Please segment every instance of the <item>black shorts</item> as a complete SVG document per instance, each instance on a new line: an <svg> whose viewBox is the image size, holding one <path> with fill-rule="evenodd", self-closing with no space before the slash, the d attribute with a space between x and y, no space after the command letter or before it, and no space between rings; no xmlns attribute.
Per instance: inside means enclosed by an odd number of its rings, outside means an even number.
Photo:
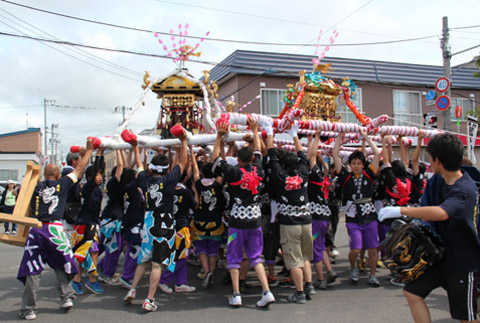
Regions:
<svg viewBox="0 0 480 323"><path fill-rule="evenodd" d="M457 272L448 270L443 266L437 264L430 268L421 276L416 280L407 284L403 289L412 294L425 298L435 289L442 286L447 292L451 316L453 319L471 321L476 320L477 306L477 290L476 285L478 282L478 273L470 272Z"/></svg>

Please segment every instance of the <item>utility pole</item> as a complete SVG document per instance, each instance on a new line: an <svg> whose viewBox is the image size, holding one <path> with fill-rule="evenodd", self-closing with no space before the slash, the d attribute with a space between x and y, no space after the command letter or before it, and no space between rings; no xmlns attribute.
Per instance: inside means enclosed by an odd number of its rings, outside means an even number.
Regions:
<svg viewBox="0 0 480 323"><path fill-rule="evenodd" d="M451 100L450 88L452 83L451 80L451 59L452 55L451 50L451 46L449 43L448 17L443 17L443 27L442 34L441 45L443 56L443 67L444 77L447 78L450 84L449 88L445 91L444 95L446 96ZM451 106L442 112L443 116L443 129L447 131L451 131Z"/></svg>
<svg viewBox="0 0 480 323"><path fill-rule="evenodd" d="M132 109L131 107L121 106L116 106L114 109L114 113L122 113L122 123L119 124L122 125L125 121L125 115L126 111L131 111Z"/></svg>
<svg viewBox="0 0 480 323"><path fill-rule="evenodd" d="M55 148L56 139L55 128L58 128L58 124L53 124L52 122L51 127L51 140L50 138L51 144L52 161L55 165L57 162L56 153L54 148Z"/></svg>
<svg viewBox="0 0 480 323"><path fill-rule="evenodd" d="M47 131L47 108L48 104L56 103L55 102L55 100L51 100L44 98L44 138L45 150L43 156L44 154L44 163L47 156L48 158L48 150Z"/></svg>

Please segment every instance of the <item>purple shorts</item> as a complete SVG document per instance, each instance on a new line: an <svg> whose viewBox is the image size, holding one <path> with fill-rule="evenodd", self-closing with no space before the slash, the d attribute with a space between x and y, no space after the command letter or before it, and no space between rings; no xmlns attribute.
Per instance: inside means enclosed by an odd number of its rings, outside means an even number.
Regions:
<svg viewBox="0 0 480 323"><path fill-rule="evenodd" d="M350 249L370 249L379 247L378 232L377 227L378 221L373 221L370 223L366 224L346 223L346 226L350 241Z"/></svg>
<svg viewBox="0 0 480 323"><path fill-rule="evenodd" d="M243 251L244 250L250 262L250 266L253 267L257 264L262 262L261 257L263 250L263 235L261 227L253 229L245 229L229 228L228 231L227 259L227 269L239 269L244 256Z"/></svg>
<svg viewBox="0 0 480 323"><path fill-rule="evenodd" d="M194 240L193 242L195 249L196 255L205 254L209 257L216 257L221 246L221 241L219 240L207 239L204 239L200 240Z"/></svg>
<svg viewBox="0 0 480 323"><path fill-rule="evenodd" d="M380 242L384 240L386 236L390 229L390 225L387 225L382 223L378 223L378 234L379 240Z"/></svg>
<svg viewBox="0 0 480 323"><path fill-rule="evenodd" d="M325 240L326 234L328 230L329 225L329 221L316 220L312 220L312 225L313 247L313 258L312 263L320 263L323 259L323 255L325 248L326 250L325 244Z"/></svg>

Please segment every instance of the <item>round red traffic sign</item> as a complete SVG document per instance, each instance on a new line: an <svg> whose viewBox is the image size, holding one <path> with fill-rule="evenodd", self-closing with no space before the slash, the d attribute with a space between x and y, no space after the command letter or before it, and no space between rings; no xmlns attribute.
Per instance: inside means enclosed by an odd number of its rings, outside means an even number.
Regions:
<svg viewBox="0 0 480 323"><path fill-rule="evenodd" d="M461 119L462 117L463 111L463 107L461 105L457 105L455 109L455 114L457 119Z"/></svg>
<svg viewBox="0 0 480 323"><path fill-rule="evenodd" d="M437 98L436 103L436 107L441 111L443 111L447 109L450 105L450 98L447 96L441 96Z"/></svg>
<svg viewBox="0 0 480 323"><path fill-rule="evenodd" d="M436 90L441 93L446 91L449 88L450 84L449 80L445 77L441 77L436 81L435 86Z"/></svg>

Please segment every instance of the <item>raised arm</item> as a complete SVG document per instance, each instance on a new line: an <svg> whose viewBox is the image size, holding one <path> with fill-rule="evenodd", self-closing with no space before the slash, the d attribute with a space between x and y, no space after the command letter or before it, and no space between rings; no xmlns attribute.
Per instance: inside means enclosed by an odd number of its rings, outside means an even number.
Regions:
<svg viewBox="0 0 480 323"><path fill-rule="evenodd" d="M215 161L216 158L220 156L220 150L221 146L222 138L228 131L229 126L228 122L223 122L223 121L217 123L217 136L215 140L214 146L212 154L212 159Z"/></svg>
<svg viewBox="0 0 480 323"><path fill-rule="evenodd" d="M183 173L184 169L185 170L187 163L188 156L187 149L187 135L186 130L183 135L179 137L181 144L180 142L180 146L179 155L178 164L180 168L180 173Z"/></svg>
<svg viewBox="0 0 480 323"><path fill-rule="evenodd" d="M374 156L371 163L372 170L375 172L377 172L379 167L380 155L380 151L376 145L366 133L367 132L361 131L361 133L365 139L365 140L369 145L373 152Z"/></svg>
<svg viewBox="0 0 480 323"><path fill-rule="evenodd" d="M397 140L399 144L400 158L401 160L404 164L407 169L408 166L408 160L409 162L408 153L408 148L404 143L402 139L403 137L398 135Z"/></svg>
<svg viewBox="0 0 480 323"><path fill-rule="evenodd" d="M332 155L335 167L335 170L338 175L341 171L342 167L342 163L341 159L339 155L340 149L343 140L344 134L345 133L339 133L335 141L335 143Z"/></svg>
<svg viewBox="0 0 480 323"><path fill-rule="evenodd" d="M308 150L308 156L310 169L314 168L313 167L317 162L317 157L318 149L320 138L320 134L322 130L321 128L317 129L312 145Z"/></svg>
<svg viewBox="0 0 480 323"><path fill-rule="evenodd" d="M248 120L248 124L253 133L253 145L252 149L255 151L260 151L261 147L260 139L258 131L258 123L255 117L249 117Z"/></svg>
<svg viewBox="0 0 480 323"><path fill-rule="evenodd" d="M191 159L192 171L194 182L198 181L200 178L200 176L198 166L196 159L196 157L193 151L193 146L190 146L190 153Z"/></svg>
<svg viewBox="0 0 480 323"><path fill-rule="evenodd" d="M421 151L423 139L425 135L424 131L419 129L418 136L417 146L412 157L412 165L413 175L416 176L420 172L419 167L419 159Z"/></svg>
<svg viewBox="0 0 480 323"><path fill-rule="evenodd" d="M93 144L91 139L88 139L86 145L86 149L82 146L79 152L80 152L80 159L76 167L73 171L72 173L76 176L77 179L79 179L83 176L85 169L89 162L92 154L93 152Z"/></svg>
<svg viewBox="0 0 480 323"><path fill-rule="evenodd" d="M122 154L123 150L118 149L116 150L115 150L117 162L116 168L115 175L114 175L118 182L120 182L123 169L124 166Z"/></svg>
<svg viewBox="0 0 480 323"><path fill-rule="evenodd" d="M389 147L391 147L390 142L390 137L388 136L382 135L382 149L383 161L386 165L386 163L391 163L392 157L391 151L390 151Z"/></svg>

